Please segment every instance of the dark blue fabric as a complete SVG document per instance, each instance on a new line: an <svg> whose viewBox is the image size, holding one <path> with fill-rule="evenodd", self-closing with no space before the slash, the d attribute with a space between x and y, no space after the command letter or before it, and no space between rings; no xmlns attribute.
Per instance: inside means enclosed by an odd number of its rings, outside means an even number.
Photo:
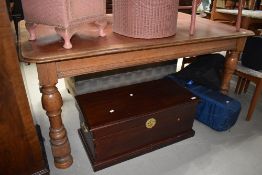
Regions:
<svg viewBox="0 0 262 175"><path fill-rule="evenodd" d="M182 86L185 87L195 95L199 97L200 98L200 102L197 107L197 112L195 118L199 121L205 124L215 130L220 131L224 131L230 129L236 122L238 118L241 109L241 105L240 102L230 97L223 94L218 91L213 90L197 84L192 81L188 81L177 78L175 75L170 75L166 77L166 78L174 80L176 82Z"/></svg>
<svg viewBox="0 0 262 175"><path fill-rule="evenodd" d="M205 55L201 55L196 57L193 62L180 71L173 74L174 75L179 78L185 80L192 80L197 83L206 87L208 87L215 90L219 90L221 82L221 72L223 71L225 58L223 55L219 54L207 54Z"/></svg>

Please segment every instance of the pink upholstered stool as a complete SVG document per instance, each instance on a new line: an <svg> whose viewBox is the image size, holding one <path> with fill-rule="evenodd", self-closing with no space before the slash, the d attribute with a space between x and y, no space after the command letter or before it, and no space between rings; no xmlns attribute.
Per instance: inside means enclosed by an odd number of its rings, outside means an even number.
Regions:
<svg viewBox="0 0 262 175"><path fill-rule="evenodd" d="M77 29L81 24L86 23L95 22L98 26L100 36L105 36L104 29L106 25L106 18L105 20L106 12L106 4L105 0L22 0L24 15L26 23L26 27L30 34L29 40L36 40L35 28L37 27L37 24L42 24L52 26L54 26L57 33L64 39L64 43L63 47L67 49L73 48L70 41L71 37L77 32Z"/></svg>

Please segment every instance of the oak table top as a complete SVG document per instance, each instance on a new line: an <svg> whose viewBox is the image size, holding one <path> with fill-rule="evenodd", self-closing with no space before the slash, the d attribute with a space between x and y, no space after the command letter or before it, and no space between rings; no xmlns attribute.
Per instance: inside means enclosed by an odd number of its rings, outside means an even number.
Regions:
<svg viewBox="0 0 262 175"><path fill-rule="evenodd" d="M67 50L62 47L63 42L52 27L38 25L40 26L36 28L37 40L33 41L28 41L28 32L25 30L24 23L20 24L19 46L20 60L29 63L36 63L42 96L42 104L47 113L50 123L50 142L55 164L57 168L67 168L73 163L73 159L71 155L71 150L66 131L61 118L61 108L63 103L62 98L56 86L59 78L69 77L79 75L140 65L167 61L189 56L193 56L222 51L229 51L226 58L225 64L224 75L222 80L221 89L222 92L227 92L229 87L229 82L235 69L240 54L243 50L245 42L247 37L253 35L253 32L243 29L237 32L234 26L227 25L201 18L196 17L196 33L192 36L189 35L190 15L179 13L178 17L177 32L175 36L158 39L138 39L126 37L112 32L112 27L111 22L106 29L107 37L98 37L97 29L92 25L88 24L82 28L82 30L72 37L71 41L73 45L73 49Z"/></svg>
<svg viewBox="0 0 262 175"><path fill-rule="evenodd" d="M106 29L107 37L99 37L95 27L88 24L84 27L82 31L75 35L72 39L73 49L67 50L62 47L62 39L57 35L52 27L42 26L37 30L38 39L35 41L28 41L28 33L22 23L20 30L20 47L22 55L22 61L29 62L39 63L73 59L84 57L92 57L107 54L112 54L149 49L182 45L190 43L196 43L210 41L223 40L243 37L253 35L253 32L243 29L238 32L236 32L234 27L224 24L219 23L202 18L197 18L196 23L196 34L192 36L189 35L190 15L179 13L177 28L177 33L175 36L159 39L138 39L122 36L112 32L112 26L110 23Z"/></svg>

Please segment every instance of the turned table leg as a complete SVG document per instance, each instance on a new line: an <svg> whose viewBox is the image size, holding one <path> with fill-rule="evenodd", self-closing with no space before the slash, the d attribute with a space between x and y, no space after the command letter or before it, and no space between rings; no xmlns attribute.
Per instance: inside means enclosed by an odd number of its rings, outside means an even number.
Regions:
<svg viewBox="0 0 262 175"><path fill-rule="evenodd" d="M227 54L225 62L224 71L224 73L221 86L221 92L225 94L228 92L229 88L229 84L233 74L236 68L238 59L239 58L240 52L235 51L231 51L231 52Z"/></svg>
<svg viewBox="0 0 262 175"><path fill-rule="evenodd" d="M229 90L230 82L231 79L233 74L235 71L237 65L238 59L239 61L240 54L243 51L245 44L247 38L240 38L236 40L236 50L230 51L227 52L226 57L224 68L224 72L221 85L220 90L223 94L227 94Z"/></svg>
<svg viewBox="0 0 262 175"><path fill-rule="evenodd" d="M41 88L42 98L42 103L43 107L46 111L46 113L49 119L50 125L50 132L49 132L51 148L53 153L55 166L58 168L67 168L73 163L73 159L71 155L71 150L67 135L66 129L65 129L62 121L61 114L62 110L61 109L63 102L60 94L56 86L57 82L55 63L49 63L45 64L38 64L37 66L38 70L38 74Z"/></svg>

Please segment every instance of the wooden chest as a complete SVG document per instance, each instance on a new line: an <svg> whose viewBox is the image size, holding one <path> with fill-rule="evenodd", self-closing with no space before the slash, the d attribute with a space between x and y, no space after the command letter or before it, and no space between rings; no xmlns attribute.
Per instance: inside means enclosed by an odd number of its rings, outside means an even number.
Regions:
<svg viewBox="0 0 262 175"><path fill-rule="evenodd" d="M198 99L185 89L179 86L172 80L162 79L134 85L76 96L76 100L81 112L80 113L81 128L79 129L79 133L90 160L95 171L148 152L193 136L194 132L192 129L196 107Z"/></svg>

